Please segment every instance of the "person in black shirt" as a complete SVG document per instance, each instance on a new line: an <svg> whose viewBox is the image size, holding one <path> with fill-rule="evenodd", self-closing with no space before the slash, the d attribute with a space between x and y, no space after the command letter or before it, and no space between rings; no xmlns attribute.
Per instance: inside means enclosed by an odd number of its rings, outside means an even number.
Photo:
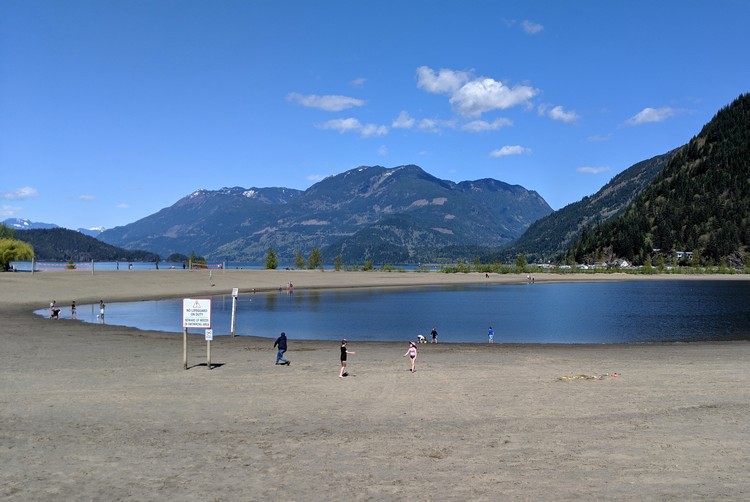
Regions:
<svg viewBox="0 0 750 502"><path fill-rule="evenodd" d="M341 343L340 356L341 366L340 373L339 377L342 378L349 375L346 371L347 361L347 355L349 354L353 355L357 352L347 350L347 341L345 338Z"/></svg>
<svg viewBox="0 0 750 502"><path fill-rule="evenodd" d="M276 365L282 364L283 365L290 365L290 361L284 358L283 356L287 349L287 338L285 332L281 332L280 336L276 340L274 343L274 348L278 346L278 351L276 359Z"/></svg>

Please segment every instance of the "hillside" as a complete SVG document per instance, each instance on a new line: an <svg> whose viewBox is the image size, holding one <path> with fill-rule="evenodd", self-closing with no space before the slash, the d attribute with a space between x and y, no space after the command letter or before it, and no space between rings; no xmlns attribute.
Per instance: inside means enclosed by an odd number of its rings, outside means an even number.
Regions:
<svg viewBox="0 0 750 502"><path fill-rule="evenodd" d="M17 239L27 243L33 247L36 260L65 261L71 260L77 262L94 260L99 261L156 261L158 257L153 253L142 251L134 251L118 248L76 231L60 228L52 228L50 229L42 229L20 230L15 233Z"/></svg>
<svg viewBox="0 0 750 502"><path fill-rule="evenodd" d="M669 162L652 184L639 196L623 215L584 234L572 247L571 256L577 261L589 261L617 257L639 264L662 257L672 261L678 251L693 252L694 262L703 264L724 262L733 266L746 266L750 241L750 94L744 94L722 110L684 147Z"/></svg>
<svg viewBox="0 0 750 502"><path fill-rule="evenodd" d="M549 260L556 261L565 254L586 229L590 229L600 224L611 220L622 214L638 195L652 183L669 161L677 154L678 150L669 152L635 164L617 175L594 195L585 197L580 201L571 204L533 223L525 233L508 247L502 250L499 260L505 262L512 261L520 254L524 254L529 262L545 262Z"/></svg>
<svg viewBox="0 0 750 502"><path fill-rule="evenodd" d="M133 223L104 231L97 238L104 242L127 249L148 249L162 256L178 253L188 255L193 251L205 256L221 244L240 238L248 233L273 224L279 207L289 203L301 193L297 190L282 188L250 188L232 187L214 191L198 190L181 199L172 205ZM223 260L231 254L215 257Z"/></svg>

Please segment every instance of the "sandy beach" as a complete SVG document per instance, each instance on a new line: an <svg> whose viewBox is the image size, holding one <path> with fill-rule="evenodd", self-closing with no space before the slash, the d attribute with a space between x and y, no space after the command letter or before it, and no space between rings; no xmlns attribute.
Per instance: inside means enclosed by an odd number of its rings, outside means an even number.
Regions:
<svg viewBox="0 0 750 502"><path fill-rule="evenodd" d="M288 333L290 366L276 366L272 339L217 337L212 344L212 370L206 368L206 345L201 336L190 335L188 371L182 366L182 335L70 321L69 304L163 298L181 298L253 290L269 293L293 281L295 289L417 286L428 284L525 282L526 275L443 274L435 272L207 271L163 270L159 271L0 273L0 317L3 363L0 369L0 500L133 500L235 501L258 500L750 500L750 342L604 346L445 344L420 345L416 372L411 374L403 343L350 343L350 377L339 379L339 346L337 342L302 341L303 333ZM536 282L617 280L692 279L748 280L747 276L653 276L536 274ZM53 321L31 313L54 300L61 306L63 319Z"/></svg>

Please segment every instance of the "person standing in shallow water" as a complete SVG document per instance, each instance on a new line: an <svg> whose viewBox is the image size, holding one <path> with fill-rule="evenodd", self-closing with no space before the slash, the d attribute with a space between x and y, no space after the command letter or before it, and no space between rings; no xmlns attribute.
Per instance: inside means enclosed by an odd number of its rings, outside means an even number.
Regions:
<svg viewBox="0 0 750 502"><path fill-rule="evenodd" d="M493 326L489 326L488 331L488 342L489 344L493 344L494 342L494 331L492 327Z"/></svg>
<svg viewBox="0 0 750 502"><path fill-rule="evenodd" d="M432 343L438 343L438 333L435 326L434 328L433 326L431 333Z"/></svg>
<svg viewBox="0 0 750 502"><path fill-rule="evenodd" d="M342 378L349 375L346 371L347 361L347 355L353 355L357 353L353 351L348 351L347 346L347 340L345 339L341 341L340 356L341 367L339 377Z"/></svg>
<svg viewBox="0 0 750 502"><path fill-rule="evenodd" d="M281 364L290 365L290 361L284 358L283 356L287 349L287 338L285 332L281 332L279 336L274 343L274 347L278 347L278 351L276 359L276 365Z"/></svg>

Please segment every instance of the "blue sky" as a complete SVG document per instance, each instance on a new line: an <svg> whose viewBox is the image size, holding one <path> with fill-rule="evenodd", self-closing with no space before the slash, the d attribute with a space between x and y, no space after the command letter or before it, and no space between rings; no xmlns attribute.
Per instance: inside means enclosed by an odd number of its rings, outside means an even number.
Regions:
<svg viewBox="0 0 750 502"><path fill-rule="evenodd" d="M454 181L493 178L537 191L555 210L595 192L617 174L633 164L687 143L719 109L750 89L750 2L742 0L618 1L281 1L61 1L3 0L0 11L0 219L19 217L73 228L124 225L154 213L199 188L280 186L304 190L324 177L363 165L418 165L434 176Z"/></svg>

